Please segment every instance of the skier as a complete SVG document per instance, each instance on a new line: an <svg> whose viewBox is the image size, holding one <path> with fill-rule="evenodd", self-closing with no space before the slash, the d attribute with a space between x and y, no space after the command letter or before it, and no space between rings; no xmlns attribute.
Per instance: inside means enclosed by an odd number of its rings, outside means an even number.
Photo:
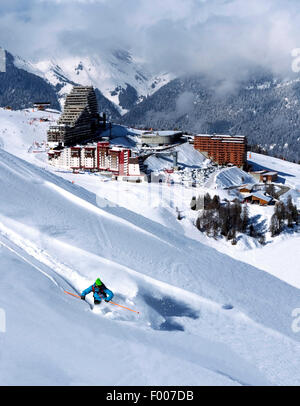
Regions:
<svg viewBox="0 0 300 406"><path fill-rule="evenodd" d="M94 298L94 304L96 305L100 304L102 299L104 299L106 303L107 302L108 302L112 299L114 295L112 291L108 289L105 285L100 279L101 278L97 278L94 284L89 287L82 292L81 295L81 299L85 301L85 296L90 293L93 292Z"/></svg>

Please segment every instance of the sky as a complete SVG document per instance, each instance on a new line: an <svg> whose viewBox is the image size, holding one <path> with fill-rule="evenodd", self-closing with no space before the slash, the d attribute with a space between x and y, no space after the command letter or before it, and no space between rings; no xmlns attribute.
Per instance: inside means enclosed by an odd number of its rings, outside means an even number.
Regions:
<svg viewBox="0 0 300 406"><path fill-rule="evenodd" d="M278 74L288 74L292 72L293 50L300 48L300 0L294 0L9 0L0 0L0 46L26 59L36 61L53 57L57 58L69 55L83 56L100 54L108 50L121 48L129 51L139 60L149 63L156 72L171 72L178 76L187 73L204 73L218 79L223 77L244 78L257 64Z"/></svg>

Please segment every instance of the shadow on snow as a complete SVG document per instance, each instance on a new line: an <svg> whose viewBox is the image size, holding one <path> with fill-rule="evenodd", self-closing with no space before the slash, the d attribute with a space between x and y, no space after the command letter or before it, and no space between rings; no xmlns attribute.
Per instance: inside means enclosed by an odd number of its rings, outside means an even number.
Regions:
<svg viewBox="0 0 300 406"><path fill-rule="evenodd" d="M143 294L143 298L148 306L149 306L166 320L157 328L160 330L169 331L173 331L175 330L180 331L184 331L184 327L176 321L172 320L172 317L188 317L196 320L199 316L197 312L186 305L169 297L156 298L147 294Z"/></svg>

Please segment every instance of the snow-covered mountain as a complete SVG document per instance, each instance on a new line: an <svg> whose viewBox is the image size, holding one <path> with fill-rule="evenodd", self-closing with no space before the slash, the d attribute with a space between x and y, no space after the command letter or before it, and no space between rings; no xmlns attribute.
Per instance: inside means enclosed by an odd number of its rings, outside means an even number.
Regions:
<svg viewBox="0 0 300 406"><path fill-rule="evenodd" d="M33 94L29 100L19 95L17 104L14 104L14 89L18 90L19 86L17 81L11 75L12 71L17 72L24 77L22 85L27 82L28 87L33 87L33 82L40 82L40 88L48 87L52 97L45 94L44 99L52 101L52 107L57 108L59 100L61 109L66 96L75 84L95 86L100 112L106 112L111 119L116 120L122 115L170 81L174 77L167 73L153 73L146 64L133 57L128 51L118 49L105 51L91 57L79 57L73 56L55 57L34 62L29 61L17 55L13 55L7 51L3 50L5 56L4 60L5 72L0 73L7 83L8 74L11 91L4 90L0 99L0 106L10 105L14 108L30 107L38 97ZM53 103L53 94L56 99Z"/></svg>
<svg viewBox="0 0 300 406"><path fill-rule="evenodd" d="M55 58L39 61L33 64L28 65L29 69L34 68L37 74L41 75L57 88L60 97L64 97L70 90L71 86L75 83L83 85L92 85L101 91L104 96L118 107L121 114L123 114L130 110L134 105L142 100L145 96L150 95L166 83L172 78L170 74L152 74L146 65L136 60L127 50L115 49L117 50L103 52L92 57L73 57Z"/></svg>
<svg viewBox="0 0 300 406"><path fill-rule="evenodd" d="M41 77L39 72L34 67L34 66L23 60L14 56L7 51L0 48L1 56L0 87L0 106L4 107L8 106L15 110L32 106L34 102L40 101L49 101L52 108L57 109L60 107L56 90L52 85Z"/></svg>

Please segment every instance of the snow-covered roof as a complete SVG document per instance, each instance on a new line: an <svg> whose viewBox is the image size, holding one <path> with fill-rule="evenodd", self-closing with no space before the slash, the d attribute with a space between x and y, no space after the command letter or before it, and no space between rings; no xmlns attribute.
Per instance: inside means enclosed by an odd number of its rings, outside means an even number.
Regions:
<svg viewBox="0 0 300 406"><path fill-rule="evenodd" d="M265 175L270 175L271 176L276 175L279 173L275 171L269 171L271 172L266 172L262 174Z"/></svg>
<svg viewBox="0 0 300 406"><path fill-rule="evenodd" d="M198 134L194 136L201 137L205 137L222 138L245 138L245 136L243 135L236 135L220 134Z"/></svg>
<svg viewBox="0 0 300 406"><path fill-rule="evenodd" d="M221 143L227 143L240 144L244 144L244 143L243 141L235 140L227 140L229 141L225 140L222 140Z"/></svg>
<svg viewBox="0 0 300 406"><path fill-rule="evenodd" d="M253 187L253 184L244 184L240 186L239 185L238 189L245 189L243 188L248 189L251 191Z"/></svg>
<svg viewBox="0 0 300 406"><path fill-rule="evenodd" d="M273 198L269 196L267 196L260 192L254 192L252 193L251 193L245 196L244 198L252 197L253 196L261 200L263 200L267 202L273 201L272 200Z"/></svg>
<svg viewBox="0 0 300 406"><path fill-rule="evenodd" d="M182 134L182 132L180 131L171 131L163 130L161 131L157 131L145 132L141 134L144 137L153 137L157 136L164 137L172 136Z"/></svg>
<svg viewBox="0 0 300 406"><path fill-rule="evenodd" d="M253 196L266 201L268 202L272 200L272 197L264 195L263 193L259 192L255 192L252 194Z"/></svg>
<svg viewBox="0 0 300 406"><path fill-rule="evenodd" d="M266 170L256 170L258 171L254 171L250 173L257 174L262 174L268 171Z"/></svg>

